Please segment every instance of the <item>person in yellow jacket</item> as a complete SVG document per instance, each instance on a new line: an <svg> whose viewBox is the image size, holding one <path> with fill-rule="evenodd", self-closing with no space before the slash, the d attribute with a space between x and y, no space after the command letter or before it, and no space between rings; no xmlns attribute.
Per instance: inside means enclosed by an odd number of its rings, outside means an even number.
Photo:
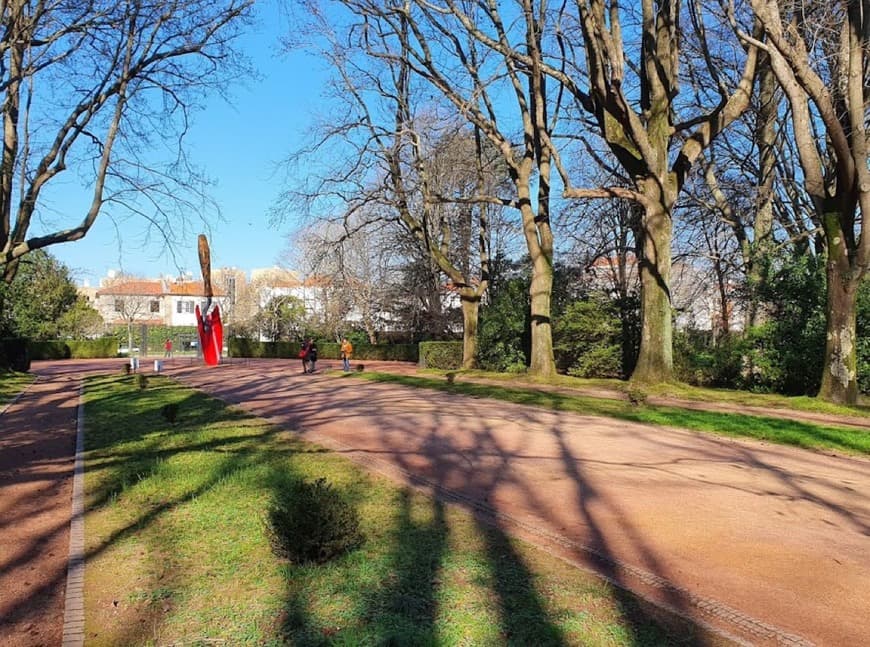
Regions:
<svg viewBox="0 0 870 647"><path fill-rule="evenodd" d="M353 347L351 343L347 338L343 338L341 343L340 350L341 356L343 363L343 371L350 371L350 361L353 351Z"/></svg>

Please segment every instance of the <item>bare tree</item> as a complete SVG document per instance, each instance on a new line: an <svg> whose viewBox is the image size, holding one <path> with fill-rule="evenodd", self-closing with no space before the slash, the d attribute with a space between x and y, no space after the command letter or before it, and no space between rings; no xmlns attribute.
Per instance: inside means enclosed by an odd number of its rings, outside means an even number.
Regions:
<svg viewBox="0 0 870 647"><path fill-rule="evenodd" d="M375 217L358 214L342 224L321 221L296 234L292 246L294 252L288 252L287 257L290 262L308 273L323 277L330 284L334 301L347 305L336 330L345 336L351 327L359 326L365 331L370 343L376 344L387 323L393 319L389 295L393 293L400 273L397 267L405 256L396 244L397 235L395 223L377 221ZM361 226L359 220L369 222L369 226Z"/></svg>
<svg viewBox="0 0 870 647"><path fill-rule="evenodd" d="M464 367L475 366L478 308L489 281L490 215L502 206L479 196L498 187L493 173L507 177L500 151L487 143L479 128L471 128L456 119L456 107L446 110L435 101L419 97L419 76L413 72L410 53L393 55L393 50L409 47L413 28L409 13L379 9L374 3L343 3L366 20L365 25L354 25L339 39L324 19L320 24L329 45L325 53L337 75L336 94L347 102L349 119L320 128L325 135L314 148L321 148L328 139L360 142L348 147L354 172L371 171L364 185L349 172L334 173L314 191L321 196L341 194L348 206L342 215L347 238L360 229L384 219L401 224L427 258L425 264L446 276L452 289L458 293L463 314ZM444 283L435 276L427 293L428 313L440 311ZM318 16L317 3L307 5L309 15ZM377 164L377 172L372 172L371 163ZM398 36L393 31L394 26L402 31Z"/></svg>
<svg viewBox="0 0 870 647"><path fill-rule="evenodd" d="M507 195L485 192L470 196L451 196L451 201L468 205L487 204L515 209L521 215L522 229L532 266L531 296L532 326L531 372L546 375L554 373L550 309L553 275L553 237L550 221L550 185L551 153L544 143L550 117L546 84L538 64L530 68L507 57L494 61L481 57L474 39L464 36L464 27L431 3L409 1L389 5L371 0L339 0L358 20L355 31L366 55L383 62L394 75L388 87L403 100L402 90L414 79L421 80L475 128L475 133L488 140L493 150L498 151L511 184ZM410 197L409 179L419 180L426 169L406 162L415 158L409 106L395 105L390 109L395 118L389 130L392 141L387 147L390 182L401 176L405 186L390 186L400 199ZM525 46L539 48L544 15L524 14ZM481 297L474 292L485 287L484 276L477 285L448 268L444 271L469 292L463 301L471 310ZM449 202L430 190L424 203ZM419 219L422 214L405 208L405 214ZM493 24L507 38L503 23ZM478 209L477 218L486 212ZM372 122L384 126L384 120ZM480 4L482 13L489 10Z"/></svg>
<svg viewBox="0 0 870 647"><path fill-rule="evenodd" d="M188 126L189 111L199 93L212 86L219 87L227 74L241 69L230 46L239 26L249 13L253 0L58 0L51 3L11 0L0 4L0 90L3 94L4 147L0 168L0 270L7 281L14 276L19 258L34 250L84 237L100 214L109 208L140 215L169 238L190 211L199 210L204 200L197 177L183 155L180 143ZM81 176L92 200L85 213L46 218L45 190L68 170ZM178 156L163 163L155 155L158 137ZM54 231L34 236L33 223L41 218L56 224Z"/></svg>
<svg viewBox="0 0 870 647"><path fill-rule="evenodd" d="M860 0L836 0L830 3L798 2L783 5L773 0L750 0L756 21L763 26L764 43L744 32L744 39L766 49L772 68L790 104L793 130L806 189L824 231L827 255L827 336L823 373L819 397L836 402L853 404L857 401L856 302L858 289L866 274L870 260L870 177L868 131L870 119L870 8Z"/></svg>

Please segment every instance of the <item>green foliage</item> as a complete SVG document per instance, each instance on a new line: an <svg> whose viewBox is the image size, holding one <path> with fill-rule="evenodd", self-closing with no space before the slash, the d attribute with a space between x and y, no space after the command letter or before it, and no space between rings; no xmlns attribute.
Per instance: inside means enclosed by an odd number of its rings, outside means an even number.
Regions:
<svg viewBox="0 0 870 647"><path fill-rule="evenodd" d="M118 343L114 337L105 337L100 339L90 340L62 340L30 341L28 346L32 359L38 360L53 359L65 359L74 358L78 359L115 357L117 353Z"/></svg>
<svg viewBox="0 0 870 647"><path fill-rule="evenodd" d="M745 388L764 390L793 395L816 394L820 384L825 344L825 327L826 287L824 259L808 255L802 257L786 259L763 288L761 295L771 312L768 322L747 334L748 350L744 382Z"/></svg>
<svg viewBox="0 0 870 647"><path fill-rule="evenodd" d="M420 368L425 368L445 370L456 370L462 367L462 363L463 343L457 341L451 342L422 342L419 344L420 364Z"/></svg>
<svg viewBox="0 0 870 647"><path fill-rule="evenodd" d="M11 284L0 283L0 335L18 336L41 340L60 337L63 328L70 329L72 319L64 319L64 315L73 308L82 309L82 304L77 305L78 295L75 286L70 277L68 268L43 250L36 250L22 259L16 276Z"/></svg>
<svg viewBox="0 0 870 647"><path fill-rule="evenodd" d="M490 302L481 308L478 329L478 363L483 370L516 372L520 368L525 369L528 365L530 349L530 312L528 288L529 284L525 277L514 277L498 283L490 293Z"/></svg>
<svg viewBox="0 0 870 647"><path fill-rule="evenodd" d="M322 477L310 482L299 479L283 481L276 489L267 508L267 532L273 551L279 556L297 564L313 562L322 563L359 546L363 541L357 511Z"/></svg>
<svg viewBox="0 0 870 647"><path fill-rule="evenodd" d="M819 390L824 352L826 292L823 260L812 256L784 259L759 293L768 311L767 321L742 335L733 334L714 341L708 334L690 332L675 335L675 372L678 378L692 385L737 388L760 392L774 392L789 395L812 395ZM870 306L863 313L859 304L859 335L870 322L865 323ZM859 365L861 361L861 348L867 346L859 341ZM859 377L859 381L867 382L866 378Z"/></svg>
<svg viewBox="0 0 870 647"><path fill-rule="evenodd" d="M57 323L57 331L60 338L67 339L79 339L96 336L102 334L104 329L104 322L99 312L90 305L84 297L79 296L68 310L63 313Z"/></svg>
<svg viewBox="0 0 870 647"><path fill-rule="evenodd" d="M305 325L306 317L305 306L301 299L289 295L275 296L258 312L254 319L255 327L263 332L264 336L275 342L282 340L298 339L302 334Z"/></svg>
<svg viewBox="0 0 870 647"><path fill-rule="evenodd" d="M621 377L622 350L620 344L621 324L615 304L604 295L594 294L586 299L569 303L554 325L554 352L557 369L570 375L580 377Z"/></svg>
<svg viewBox="0 0 870 647"><path fill-rule="evenodd" d="M679 380L695 386L710 387L733 387L744 382L744 362L749 345L743 336L736 334L724 336L715 341L708 331L689 331L674 332L674 363L675 377Z"/></svg>

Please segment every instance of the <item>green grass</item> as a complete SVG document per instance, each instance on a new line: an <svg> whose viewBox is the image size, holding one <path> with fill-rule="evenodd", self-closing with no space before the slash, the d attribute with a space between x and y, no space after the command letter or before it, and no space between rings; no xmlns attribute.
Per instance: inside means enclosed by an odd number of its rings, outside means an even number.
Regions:
<svg viewBox="0 0 870 647"><path fill-rule="evenodd" d="M31 374L0 370L0 410L14 399L34 381L35 377Z"/></svg>
<svg viewBox="0 0 870 647"><path fill-rule="evenodd" d="M451 383L442 378L364 373L366 379L432 389L476 397L488 398L556 410L611 417L628 421L676 427L697 431L739 437L745 437L818 450L834 450L852 454L870 454L870 431L852 428L820 425L795 420L734 413L705 412L668 406L635 405L623 400L601 398L557 391L524 388L520 385L505 386L461 381Z"/></svg>
<svg viewBox="0 0 870 647"><path fill-rule="evenodd" d="M89 378L86 389L86 628L88 645L224 644L229 645L645 645L696 644L700 637L685 623L673 625L670 634L629 595L479 521L466 512L367 473L345 459L160 376L152 376L148 388L140 391L132 377ZM266 505L275 487L287 476L310 479L325 476L359 511L366 540L362 547L325 565L295 566L273 556L263 524ZM166 403L178 404L178 422L170 425L160 413Z"/></svg>
<svg viewBox="0 0 870 647"><path fill-rule="evenodd" d="M767 408L787 409L810 412L870 418L870 407L866 403L866 398L862 398L858 406L838 405L807 396L786 396L769 393L755 393L747 391L696 387L683 383L673 382L644 387L644 391L649 395L667 397L702 402L713 402ZM536 377L521 373L515 374L475 371L456 371L457 377L480 378L502 382L518 386L529 384L535 386L554 386L580 390L589 389L624 392L631 388L630 384L624 381L609 379L587 379L561 375L545 378ZM426 371L434 375L441 375L444 371Z"/></svg>

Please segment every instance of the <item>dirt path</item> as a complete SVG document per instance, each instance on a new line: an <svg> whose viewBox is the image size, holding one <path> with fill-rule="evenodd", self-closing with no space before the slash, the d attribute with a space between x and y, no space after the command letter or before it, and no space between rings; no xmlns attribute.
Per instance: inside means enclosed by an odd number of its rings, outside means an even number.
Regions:
<svg viewBox="0 0 870 647"><path fill-rule="evenodd" d="M35 363L31 371L39 377L20 397L0 413L0 644L4 647L56 647L62 643L64 606L70 542L71 501L77 425L78 392L82 377L91 373L121 372L123 360L75 360L75 361Z"/></svg>
<svg viewBox="0 0 870 647"><path fill-rule="evenodd" d="M168 362L167 371L190 384L271 419L371 467L469 507L515 533L700 622L708 623L754 644L862 645L870 632L870 460L839 458L755 442L719 439L697 434L369 382L332 374L302 375L295 361L239 361L210 370L181 360ZM15 647L59 645L62 625L78 383L83 373L121 371L121 360L35 363L40 380L0 416L0 645ZM413 372L393 365L391 371Z"/></svg>
<svg viewBox="0 0 870 647"><path fill-rule="evenodd" d="M751 441L721 439L676 429L666 429L350 379L331 374L301 375L294 362L253 361L210 370L188 369L174 372L180 379L345 453L349 457L493 515L498 522L579 564L594 568L617 582L690 616L757 644L861 645L870 633L870 460L838 457Z"/></svg>
<svg viewBox="0 0 870 647"><path fill-rule="evenodd" d="M0 416L0 570L0 644L9 647L57 646L61 644L69 539L70 507L76 428L76 397L70 398L71 385L75 397L75 387L62 380L39 380Z"/></svg>

